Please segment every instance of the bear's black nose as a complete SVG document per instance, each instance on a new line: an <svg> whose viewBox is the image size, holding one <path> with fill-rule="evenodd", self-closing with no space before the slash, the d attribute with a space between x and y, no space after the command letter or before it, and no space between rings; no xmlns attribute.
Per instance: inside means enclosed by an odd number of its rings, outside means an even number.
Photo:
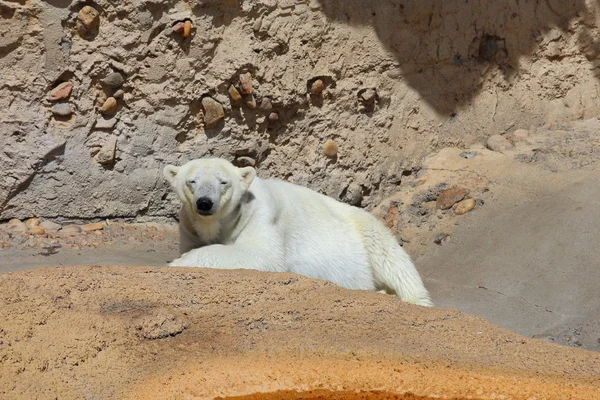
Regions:
<svg viewBox="0 0 600 400"><path fill-rule="evenodd" d="M200 197L196 202L197 208L199 213L204 215L208 215L213 206L213 202L210 198L206 197Z"/></svg>

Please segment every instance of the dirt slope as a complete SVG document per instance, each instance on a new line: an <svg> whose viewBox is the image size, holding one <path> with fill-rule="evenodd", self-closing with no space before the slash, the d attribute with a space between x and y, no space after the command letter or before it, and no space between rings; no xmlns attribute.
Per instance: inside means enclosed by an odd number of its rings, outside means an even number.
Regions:
<svg viewBox="0 0 600 400"><path fill-rule="evenodd" d="M351 291L294 275L239 271L136 267L55 267L0 274L0 397L4 399L158 398L163 399L196 399L286 390L312 390L339 391L374 390L398 394L409 392L421 396L530 399L587 399L600 398L600 354L529 339L493 326L482 319L450 309L427 309L398 302L394 297L374 293Z"/></svg>

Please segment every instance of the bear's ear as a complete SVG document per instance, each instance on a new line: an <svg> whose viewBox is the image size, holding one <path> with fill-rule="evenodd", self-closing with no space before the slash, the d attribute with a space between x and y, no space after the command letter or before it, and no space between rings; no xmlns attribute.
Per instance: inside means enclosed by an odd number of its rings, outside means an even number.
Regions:
<svg viewBox="0 0 600 400"><path fill-rule="evenodd" d="M180 167L177 167L172 165L168 165L164 168L163 173L167 181L172 184L174 180L180 169Z"/></svg>
<svg viewBox="0 0 600 400"><path fill-rule="evenodd" d="M256 176L256 172L254 168L250 167L245 167L239 169L240 174L242 179L241 180L242 187L245 189L249 189L248 188Z"/></svg>

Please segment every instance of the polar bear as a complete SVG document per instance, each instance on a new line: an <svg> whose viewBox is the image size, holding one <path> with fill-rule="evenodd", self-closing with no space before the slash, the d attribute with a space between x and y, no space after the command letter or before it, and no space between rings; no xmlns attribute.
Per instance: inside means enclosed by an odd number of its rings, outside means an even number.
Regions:
<svg viewBox="0 0 600 400"><path fill-rule="evenodd" d="M253 167L238 168L224 159L208 158L191 161L180 167L169 165L164 168L164 175L183 203L179 214L180 247L181 257L171 262L170 266L203 267L225 269L250 269L275 272L291 272L313 278L327 280L348 289L378 290L399 296L401 300L424 306L433 306L430 296L410 258L386 227L372 215L363 210L340 202L306 188L278 180L258 178Z"/></svg>

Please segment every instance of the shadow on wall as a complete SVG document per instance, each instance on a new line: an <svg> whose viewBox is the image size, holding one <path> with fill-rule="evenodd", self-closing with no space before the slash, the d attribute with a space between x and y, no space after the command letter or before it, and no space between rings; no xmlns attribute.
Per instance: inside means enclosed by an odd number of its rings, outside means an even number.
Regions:
<svg viewBox="0 0 600 400"><path fill-rule="evenodd" d="M456 111L458 107L469 104L482 88L484 80L488 80L491 74L499 75L506 84L523 72L519 67L519 58L526 56L531 56L539 47L544 35L554 28L561 33L557 40L567 42L574 36L578 50L590 61L595 60L600 54L600 39L596 28L597 1L566 0L393 0L389 1L369 0L347 0L341 1L319 0L325 13L329 19L353 25L371 25L382 43L396 58L404 78L439 114L448 115ZM560 46L542 55L551 61L558 61L569 54L562 54ZM600 80L600 72L595 74Z"/></svg>

